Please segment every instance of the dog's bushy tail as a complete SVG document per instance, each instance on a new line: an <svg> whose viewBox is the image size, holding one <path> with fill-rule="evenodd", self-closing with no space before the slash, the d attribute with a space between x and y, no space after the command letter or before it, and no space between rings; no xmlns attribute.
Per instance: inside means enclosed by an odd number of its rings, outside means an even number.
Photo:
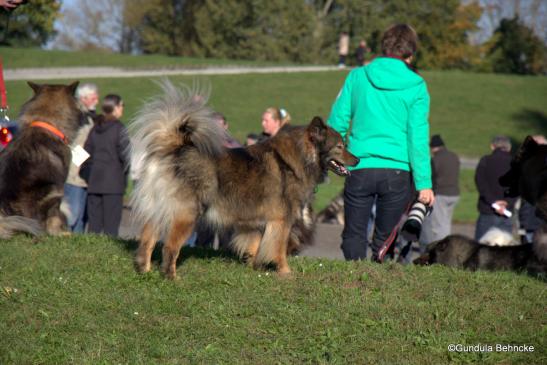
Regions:
<svg viewBox="0 0 547 365"><path fill-rule="evenodd" d="M191 88L185 85L176 88L168 79L163 79L159 84L162 90L161 94L146 101L129 127L132 137L132 152L135 156L156 154L171 154L182 146L192 144L201 154L215 156L222 152L222 144L225 132L213 119L213 111L206 106L209 92L203 88L195 87Z"/></svg>
<svg viewBox="0 0 547 365"><path fill-rule="evenodd" d="M21 216L0 216L0 239L7 239L11 238L14 234L19 233L26 233L35 236L41 235L45 233L38 221L33 219Z"/></svg>
<svg viewBox="0 0 547 365"><path fill-rule="evenodd" d="M214 120L213 112L206 104L210 93L206 90L183 85L176 87L165 78L159 84L162 90L159 95L146 101L129 128L132 138L131 149L132 161L138 161L140 165L133 170L138 181L132 193L131 204L134 217L140 223L152 222L159 232L165 232L177 211L177 199L180 187L184 182L177 178L177 172L180 168L177 157L182 153L185 147L197 149L200 156L214 158L224 152L223 143L226 131Z"/></svg>

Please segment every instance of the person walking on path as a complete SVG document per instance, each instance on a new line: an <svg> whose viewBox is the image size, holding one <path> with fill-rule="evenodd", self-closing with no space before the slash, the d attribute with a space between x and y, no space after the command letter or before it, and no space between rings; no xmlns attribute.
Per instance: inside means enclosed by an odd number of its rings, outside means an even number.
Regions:
<svg viewBox="0 0 547 365"><path fill-rule="evenodd" d="M350 41L349 38L349 34L346 32L341 32L338 45L339 61L338 66L343 69L346 65L346 60L349 53L349 45Z"/></svg>

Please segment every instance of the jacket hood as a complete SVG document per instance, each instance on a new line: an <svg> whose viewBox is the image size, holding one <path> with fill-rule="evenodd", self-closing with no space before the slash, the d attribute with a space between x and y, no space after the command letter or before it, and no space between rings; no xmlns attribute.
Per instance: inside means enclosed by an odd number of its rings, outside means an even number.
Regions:
<svg viewBox="0 0 547 365"><path fill-rule="evenodd" d="M382 57L378 57L364 68L367 77L373 86L379 89L392 90L405 90L416 86L424 82L423 78L415 72L411 70L405 62L396 58Z"/></svg>
<svg viewBox="0 0 547 365"><path fill-rule="evenodd" d="M95 129L97 133L101 134L106 132L110 129L113 128L116 123L117 120L106 120L108 121L104 121L101 123L97 123Z"/></svg>

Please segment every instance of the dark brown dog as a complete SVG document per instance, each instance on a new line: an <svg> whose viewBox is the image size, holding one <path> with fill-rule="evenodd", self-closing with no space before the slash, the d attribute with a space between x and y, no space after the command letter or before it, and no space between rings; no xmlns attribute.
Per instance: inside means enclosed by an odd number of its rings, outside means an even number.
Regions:
<svg viewBox="0 0 547 365"><path fill-rule="evenodd" d="M29 86L34 90L34 96L23 105L18 121L21 127L20 133L0 154L0 236L4 238L10 237L16 230L36 234L45 231L51 234L59 234L65 229L66 219L59 209L63 193L63 188L71 161L71 152L69 144L75 136L80 125L81 111L73 94L79 82L68 85L39 85L29 82Z"/></svg>
<svg viewBox="0 0 547 365"><path fill-rule="evenodd" d="M285 127L267 141L245 148L227 150L222 145L224 131L213 120L211 112L205 105L205 100L186 90L178 90L166 81L163 95L147 104L133 124L136 128L134 139L134 152L143 162L139 177L139 182L133 192L132 205L137 220L142 223L143 229L136 259L139 272L150 271L152 250L160 238L164 237L162 272L169 278L176 277L176 262L180 249L193 230L198 217L216 227L229 227L234 229L233 247L241 256L246 255L253 266L271 262L275 263L279 273L289 273L287 254L292 229L302 230L298 222L304 222L304 209L309 203L315 187L329 169L340 175L350 174L345 165L357 165L358 159L346 151L341 136L316 116L308 126Z"/></svg>

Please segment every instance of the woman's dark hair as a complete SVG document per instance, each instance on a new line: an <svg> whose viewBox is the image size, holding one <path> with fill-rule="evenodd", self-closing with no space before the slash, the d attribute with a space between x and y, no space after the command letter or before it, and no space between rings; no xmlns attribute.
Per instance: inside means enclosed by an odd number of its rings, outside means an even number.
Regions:
<svg viewBox="0 0 547 365"><path fill-rule="evenodd" d="M102 109L103 113L107 115L111 115L114 111L114 108L118 106L122 103L122 99L119 95L113 94L109 94L103 98Z"/></svg>
<svg viewBox="0 0 547 365"><path fill-rule="evenodd" d="M382 54L386 56L392 56L405 59L415 54L417 50L418 37L416 32L410 25L404 24L396 24L389 27L384 33L382 37L381 44Z"/></svg>

